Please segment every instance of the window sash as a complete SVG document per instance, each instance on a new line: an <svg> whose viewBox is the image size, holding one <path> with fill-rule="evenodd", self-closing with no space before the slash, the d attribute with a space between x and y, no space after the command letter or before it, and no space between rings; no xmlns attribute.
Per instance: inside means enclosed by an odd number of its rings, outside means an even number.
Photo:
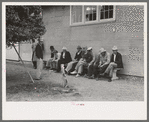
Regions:
<svg viewBox="0 0 149 122"><path fill-rule="evenodd" d="M74 26L72 25L76 26L74 25L81 25L92 24L101 23L115 21L116 15L115 14L116 6L115 5L111 5L113 6L113 18L104 19L100 19L101 13L102 12L98 9L102 6L99 5L96 5L96 20L94 21L88 21L84 20L86 19L85 15L86 17L85 6L88 6L86 5L82 5L82 22L77 22L73 23L72 18L73 20L72 13L72 7L73 7L71 4L70 9L70 25Z"/></svg>

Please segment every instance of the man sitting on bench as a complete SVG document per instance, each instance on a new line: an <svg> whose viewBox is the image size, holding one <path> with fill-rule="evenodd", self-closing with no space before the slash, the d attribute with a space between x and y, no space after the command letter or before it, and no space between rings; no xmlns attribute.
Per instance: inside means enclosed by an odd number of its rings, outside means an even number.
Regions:
<svg viewBox="0 0 149 122"><path fill-rule="evenodd" d="M123 68L122 57L120 53L119 54L118 49L115 45L112 49L113 50L113 54L112 54L110 63L106 70L104 74L107 78L108 76L108 82L109 82L113 81L111 79L113 75L113 72L114 68Z"/></svg>
<svg viewBox="0 0 149 122"><path fill-rule="evenodd" d="M60 60L59 58L58 62L57 66L58 65L57 67L57 71L55 72L60 72L61 70L61 64L67 65L66 64L72 61L71 55L69 51L68 52L66 47L63 47L62 50Z"/></svg>
<svg viewBox="0 0 149 122"><path fill-rule="evenodd" d="M110 53L109 53L103 48L101 48L100 51L100 56L99 54L100 60L98 67L99 71L98 69L98 75L96 79L96 80L100 80L98 79L100 78L102 73L104 73L108 66L110 62Z"/></svg>

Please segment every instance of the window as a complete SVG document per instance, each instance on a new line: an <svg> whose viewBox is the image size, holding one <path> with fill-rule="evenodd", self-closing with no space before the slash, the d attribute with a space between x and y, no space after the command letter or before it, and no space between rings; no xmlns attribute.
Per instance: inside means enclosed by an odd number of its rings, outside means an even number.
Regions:
<svg viewBox="0 0 149 122"><path fill-rule="evenodd" d="M82 22L82 6L72 6L72 7L71 11L72 9L71 13L72 19L72 23L78 23Z"/></svg>
<svg viewBox="0 0 149 122"><path fill-rule="evenodd" d="M100 18L101 20L106 19L114 18L113 17L113 6L111 6L105 5L107 6L102 6L100 12Z"/></svg>
<svg viewBox="0 0 149 122"><path fill-rule="evenodd" d="M111 5L102 5L94 6L90 6L84 5L86 6L71 6L70 9L71 14L70 15L70 25L79 25L92 24L112 21L115 21L115 6Z"/></svg>
<svg viewBox="0 0 149 122"><path fill-rule="evenodd" d="M96 15L97 17L97 7L95 6L85 6L85 20L86 22L91 21L96 21L97 19Z"/></svg>

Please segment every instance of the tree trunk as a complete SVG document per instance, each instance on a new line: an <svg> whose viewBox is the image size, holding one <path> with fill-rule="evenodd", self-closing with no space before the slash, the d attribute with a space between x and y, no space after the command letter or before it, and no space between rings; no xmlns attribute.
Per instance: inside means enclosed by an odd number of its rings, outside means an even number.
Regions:
<svg viewBox="0 0 149 122"><path fill-rule="evenodd" d="M24 62L23 61L20 56L20 55L16 49L15 45L13 43L13 46L21 61L24 66L24 67L29 75L33 83L34 83L34 81L32 77L25 66Z"/></svg>

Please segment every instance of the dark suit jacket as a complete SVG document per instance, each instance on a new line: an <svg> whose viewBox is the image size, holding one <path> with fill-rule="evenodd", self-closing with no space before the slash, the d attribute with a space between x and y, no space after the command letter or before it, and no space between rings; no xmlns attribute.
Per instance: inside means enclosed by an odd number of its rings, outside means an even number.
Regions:
<svg viewBox="0 0 149 122"><path fill-rule="evenodd" d="M115 63L117 64L117 68L123 68L122 56L121 55L118 51L115 59ZM111 62L114 62L114 54L112 54L111 58Z"/></svg>
<svg viewBox="0 0 149 122"><path fill-rule="evenodd" d="M76 59L78 62L82 57L82 50L78 55L78 53L77 51L74 59Z"/></svg>
<svg viewBox="0 0 149 122"><path fill-rule="evenodd" d="M43 45L40 45L38 43L35 50L37 58L40 59L40 58L43 59Z"/></svg>
<svg viewBox="0 0 149 122"><path fill-rule="evenodd" d="M63 52L61 52L61 55L60 60L65 60L68 64L68 62L72 61L72 59L70 53L67 51L66 50L65 57L64 59L63 56Z"/></svg>
<svg viewBox="0 0 149 122"><path fill-rule="evenodd" d="M87 63L90 63L93 59L93 55L89 53L85 53L87 54L84 54L83 58L85 59Z"/></svg>

